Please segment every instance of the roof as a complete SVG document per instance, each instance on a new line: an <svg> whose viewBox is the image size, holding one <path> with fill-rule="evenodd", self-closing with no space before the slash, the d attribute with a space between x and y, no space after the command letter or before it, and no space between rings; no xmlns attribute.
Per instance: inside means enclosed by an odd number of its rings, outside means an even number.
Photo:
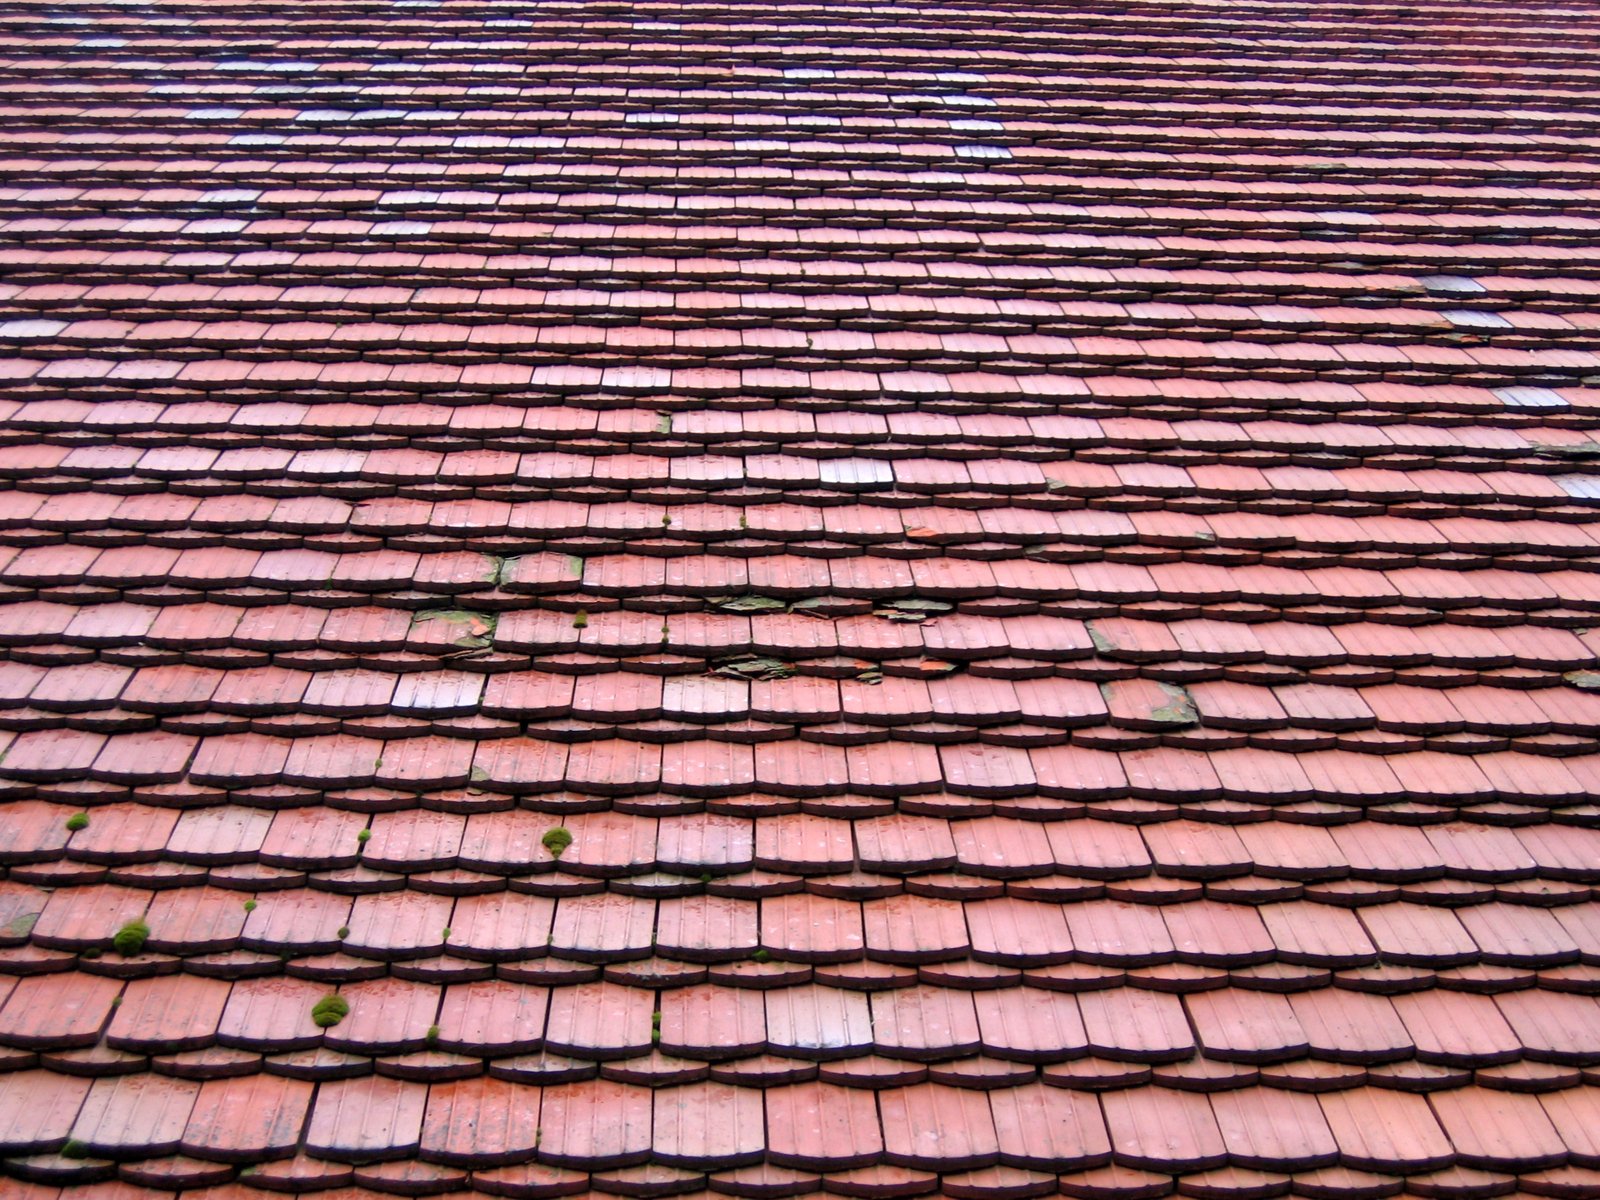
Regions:
<svg viewBox="0 0 1600 1200"><path fill-rule="evenodd" d="M491 3L487 0L82 2L0 15L0 831L0 1193L17 1200L250 1200L272 1192L383 1195L1079 1198L1600 1196L1600 351L1600 65L1593 4L1357 3Z"/></svg>

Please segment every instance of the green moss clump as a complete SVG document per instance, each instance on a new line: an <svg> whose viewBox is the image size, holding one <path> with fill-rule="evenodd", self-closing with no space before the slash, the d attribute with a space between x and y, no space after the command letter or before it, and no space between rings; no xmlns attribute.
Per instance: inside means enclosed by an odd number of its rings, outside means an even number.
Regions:
<svg viewBox="0 0 1600 1200"><path fill-rule="evenodd" d="M315 1004L311 1011L312 1021L318 1026L324 1028L336 1026L348 1015L350 1008L348 1001L339 995L330 993Z"/></svg>
<svg viewBox="0 0 1600 1200"><path fill-rule="evenodd" d="M541 839L543 847L556 859L560 859L565 850L572 844L573 837L568 829L558 826L547 831Z"/></svg>
<svg viewBox="0 0 1600 1200"><path fill-rule="evenodd" d="M114 936L112 940L113 948L123 957L131 957L141 953L151 932L147 923L142 919L136 918L125 923Z"/></svg>
<svg viewBox="0 0 1600 1200"><path fill-rule="evenodd" d="M79 1139L69 1139L62 1147L60 1151L61 1157L73 1160L82 1160L88 1158L88 1146Z"/></svg>
<svg viewBox="0 0 1600 1200"><path fill-rule="evenodd" d="M76 832L89 827L89 817L86 812L80 811L74 813L65 820L65 829L70 832Z"/></svg>

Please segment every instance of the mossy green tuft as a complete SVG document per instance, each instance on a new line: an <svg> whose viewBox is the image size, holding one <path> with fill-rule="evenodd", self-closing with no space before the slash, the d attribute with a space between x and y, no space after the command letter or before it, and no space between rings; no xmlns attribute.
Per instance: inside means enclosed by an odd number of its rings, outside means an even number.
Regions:
<svg viewBox="0 0 1600 1200"><path fill-rule="evenodd" d="M132 957L141 953L150 934L150 928L144 920L136 918L125 923L112 938L113 948L123 957Z"/></svg>
<svg viewBox="0 0 1600 1200"><path fill-rule="evenodd" d="M324 1028L336 1026L348 1015L350 1008L348 1001L338 994L330 993L315 1004L311 1011L311 1020L318 1026Z"/></svg>

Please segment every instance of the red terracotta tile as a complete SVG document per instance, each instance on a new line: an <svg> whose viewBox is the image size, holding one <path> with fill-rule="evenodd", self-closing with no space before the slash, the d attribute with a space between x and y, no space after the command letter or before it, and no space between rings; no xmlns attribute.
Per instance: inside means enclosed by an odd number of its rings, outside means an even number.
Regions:
<svg viewBox="0 0 1600 1200"><path fill-rule="evenodd" d="M1540 990L1519 991L1495 996L1495 1004L1516 1035L1526 1055L1538 1061L1577 1064L1592 1062L1600 1051L1600 1006L1584 997Z"/></svg>
<svg viewBox="0 0 1600 1200"><path fill-rule="evenodd" d="M1237 966L1266 962L1277 957L1277 949L1269 932L1255 911L1235 905L1202 901L1166 906L1162 914L1175 947L1179 961L1211 966Z"/></svg>
<svg viewBox="0 0 1600 1200"><path fill-rule="evenodd" d="M1308 965L1339 966L1354 966L1377 960L1377 951L1358 914L1325 905L1302 901L1265 905L1259 912L1274 942L1278 958L1284 962Z"/></svg>
<svg viewBox="0 0 1600 1200"><path fill-rule="evenodd" d="M838 747L797 741L761 742L754 748L757 789L797 796L830 795L841 793L852 779L847 767L844 750Z"/></svg>
<svg viewBox="0 0 1600 1200"><path fill-rule="evenodd" d="M1036 992L1031 989L1001 988L974 993L973 999L984 1052L1002 1058L1028 1062L1051 1062L1074 1058L1087 1052L1088 1038L1076 998L1066 993Z"/></svg>
<svg viewBox="0 0 1600 1200"><path fill-rule="evenodd" d="M1279 76L1230 47L1262 39L1255 13L1169 13L1155 32L1030 11L1028 47L1072 43L1007 75L1016 37L900 9L919 67L782 66L782 88L734 93L712 76L764 64L744 48L684 77L711 117L678 115L675 77L749 16L624 23L561 11L490 20L496 47L537 45L563 74L513 91L446 13L415 6L284 46L242 9L207 17L206 38L254 47L165 69L175 41L130 10L105 37L21 29L7 53L66 88L69 130L19 133L27 183L0 197L15 240L0 377L3 596L0 757L11 834L0 901L0 1139L17 1189L94 1193L300 1191L794 1195L1131 1196L1588 1194L1593 1189L1593 864L1595 584L1592 315L1585 217L1548 199L1584 190L1570 119L1541 101L1573 71L1532 69L1469 15L1386 13L1384 30L1275 13L1272 27L1361 120L1270 102ZM1473 109L1422 135L1369 63L1415 33L1425 87L1516 58L1517 87L1476 81L1506 128L1484 140ZM1085 115L1055 99L1107 90L1116 39L1172 68ZM883 14L838 10L785 53L885 41ZM117 1162L59 1155L93 1075L93 1135ZM1200 84L1222 60L1253 109ZM396 86L387 60L415 45L432 57ZM353 1004L337 1026L309 1019L330 990ZM138 954L109 945L134 916L151 930ZM532 96L538 129L502 129ZM1495 28L1549 32L1515 8Z"/></svg>
<svg viewBox="0 0 1600 1200"><path fill-rule="evenodd" d="M104 806L96 815L99 819L77 833L70 845L72 855L92 862L120 864L155 860L160 857L160 850L169 841L177 821L177 813L135 804L118 804Z"/></svg>
<svg viewBox="0 0 1600 1200"><path fill-rule="evenodd" d="M1194 1042L1183 1006L1177 997L1158 992L1127 988L1085 991L1077 997L1087 1035L1090 1053L1115 1060L1137 1062L1167 1062L1184 1060L1193 1052Z"/></svg>
<svg viewBox="0 0 1600 1200"><path fill-rule="evenodd" d="M0 765L6 776L25 779L39 779L83 777L106 743L104 735L69 729L28 731L17 736L7 750L4 761Z"/></svg>
<svg viewBox="0 0 1600 1200"><path fill-rule="evenodd" d="M877 1106L870 1092L816 1083L804 1083L765 1090L768 1162L798 1169L834 1171L872 1165L883 1151L884 1143Z"/></svg>
<svg viewBox="0 0 1600 1200"><path fill-rule="evenodd" d="M660 1024L660 1046L663 1052L693 1058L718 1059L748 1055L761 1051L768 1043L766 1005L763 993L752 989L724 987L712 984L701 984L664 991L659 998Z"/></svg>
<svg viewBox="0 0 1600 1200"><path fill-rule="evenodd" d="M668 1165L720 1170L761 1162L766 1146L764 1106L761 1093L753 1089L708 1082L654 1091L652 1156Z"/></svg>
<svg viewBox="0 0 1600 1200"><path fill-rule="evenodd" d="M591 1170L642 1163L649 1158L652 1132L652 1095L649 1090L600 1080L544 1089L539 1118L546 1133L538 1145L541 1161Z"/></svg>
<svg viewBox="0 0 1600 1200"><path fill-rule="evenodd" d="M1431 1109L1429 1100L1418 1095L1381 1088L1364 1087L1332 1092L1317 1097L1346 1165L1375 1172L1406 1172L1449 1166L1456 1159L1451 1142Z"/></svg>
<svg viewBox="0 0 1600 1200"><path fill-rule="evenodd" d="M614 739L604 741L579 743L571 748L567 756L565 776L567 785L577 791L598 795L631 795L653 790L661 783L661 753L659 748L643 743Z"/></svg>
<svg viewBox="0 0 1600 1200"><path fill-rule="evenodd" d="M1275 1089L1247 1088L1216 1092L1209 1098L1232 1163L1248 1168L1278 1171L1299 1171L1336 1164L1340 1151L1314 1096Z"/></svg>
<svg viewBox="0 0 1600 1200"><path fill-rule="evenodd" d="M1541 1096L1539 1101L1551 1123L1570 1153L1571 1161L1581 1167L1593 1169L1600 1160L1600 1148L1596 1136L1597 1095L1593 1085L1566 1089Z"/></svg>
<svg viewBox="0 0 1600 1200"><path fill-rule="evenodd" d="M977 961L1009 966L1036 966L1069 961L1075 955L1074 941L1062 908L1007 898L967 903L966 912L973 956Z"/></svg>
<svg viewBox="0 0 1600 1200"><path fill-rule="evenodd" d="M948 823L933 818L899 814L853 822L858 862L866 869L883 871L930 870L947 868L955 865L956 853Z"/></svg>
<svg viewBox="0 0 1600 1200"><path fill-rule="evenodd" d="M248 914L238 893L212 888L187 888L180 891L157 892L143 917L150 930L147 944L152 950L190 954L224 951L236 947Z"/></svg>
<svg viewBox="0 0 1600 1200"><path fill-rule="evenodd" d="M120 981L110 978L61 973L27 977L19 980L0 1011L0 1040L7 1045L30 1048L60 1048L92 1046L97 1042L123 986Z"/></svg>
<svg viewBox="0 0 1600 1200"><path fill-rule="evenodd" d="M651 947L654 931L655 903L649 899L605 893L563 897L557 903L550 938L551 951L565 957L596 961L644 957Z"/></svg>
<svg viewBox="0 0 1600 1200"><path fill-rule="evenodd" d="M383 744L383 752L375 762L373 779L381 785L413 791L461 786L469 782L475 747L471 744L443 737L399 738Z"/></svg>
<svg viewBox="0 0 1600 1200"><path fill-rule="evenodd" d="M192 737L158 731L120 734L109 738L89 769L90 778L114 782L128 783L175 782L185 774L198 740Z"/></svg>
<svg viewBox="0 0 1600 1200"><path fill-rule="evenodd" d="M886 742L846 747L845 757L851 789L864 794L897 796L937 790L944 781L939 756L934 748L923 744Z"/></svg>
<svg viewBox="0 0 1600 1200"><path fill-rule="evenodd" d="M207 1081L201 1085L179 1148L185 1155L228 1162L254 1162L291 1157L299 1142L314 1090L310 1082L262 1074Z"/></svg>
<svg viewBox="0 0 1600 1200"><path fill-rule="evenodd" d="M339 1023L324 1032L324 1045L337 1051L372 1054L420 1050L425 1046L429 1028L434 1025L439 1010L441 994L437 986L394 978L387 978L353 983L340 988L340 995L348 1006L348 1013Z"/></svg>
<svg viewBox="0 0 1600 1200"><path fill-rule="evenodd" d="M129 982L104 1036L108 1045L120 1049L168 1052L202 1048L214 1044L217 1026L230 992L230 984L221 980L176 976L153 977Z"/></svg>
<svg viewBox="0 0 1600 1200"><path fill-rule="evenodd" d="M660 900L655 913L654 946L660 952L674 958L695 961L738 960L754 952L758 945L759 911L757 902L724 897L700 895Z"/></svg>
<svg viewBox="0 0 1600 1200"><path fill-rule="evenodd" d="M225 1046L268 1052L278 1052L316 1047L321 1043L322 1031L312 1020L311 1010L332 988L314 981L290 978L241 979L233 985L217 1030L219 1042Z"/></svg>
<svg viewBox="0 0 1600 1200"><path fill-rule="evenodd" d="M961 866L976 873L1009 876L1047 873L1054 867L1054 856L1045 827L1036 823L995 817L951 823L951 828Z"/></svg>
<svg viewBox="0 0 1600 1200"><path fill-rule="evenodd" d="M1415 1049L1411 1034L1387 997L1367 994L1335 987L1313 989L1289 995L1288 1001L1296 1019L1305 1033L1311 1054L1318 1058L1339 1062L1374 1064L1409 1057Z"/></svg>
<svg viewBox="0 0 1600 1200"><path fill-rule="evenodd" d="M543 1043L550 994L544 987L499 980L482 980L455 984L446 988L438 1010L436 1043L440 1048L460 1054L490 1056L534 1051Z"/></svg>
<svg viewBox="0 0 1600 1200"><path fill-rule="evenodd" d="M177 861L210 864L250 863L254 861L272 823L272 814L259 811L220 807L185 812L174 826L166 848L167 856Z"/></svg>
<svg viewBox="0 0 1600 1200"><path fill-rule="evenodd" d="M1532 1170L1561 1165L1566 1156L1566 1146L1537 1097L1475 1087L1440 1092L1430 1097L1435 1114L1456 1149L1458 1160L1464 1166L1487 1170Z"/></svg>
<svg viewBox="0 0 1600 1200"><path fill-rule="evenodd" d="M285 809L274 815L260 851L261 861L274 866L314 869L329 869L354 864L361 848L357 839L360 831L368 826L369 819L362 814L332 811L321 808Z"/></svg>
<svg viewBox="0 0 1600 1200"><path fill-rule="evenodd" d="M446 941L445 931L450 928L453 901L451 897L411 891L381 893L357 897L352 907L343 944L347 950L384 959L403 959L424 957L439 953Z"/></svg>
<svg viewBox="0 0 1600 1200"><path fill-rule="evenodd" d="M1160 1088L1139 1088L1106 1093L1102 1099L1115 1157L1124 1165L1168 1172L1186 1172L1220 1166L1228 1160L1228 1149L1206 1095Z"/></svg>
<svg viewBox="0 0 1600 1200"><path fill-rule="evenodd" d="M869 999L875 1049L885 1056L927 1060L960 1057L976 1051L980 1045L978 1021L971 994L963 990L917 986L906 988L896 988L872 994Z"/></svg>
<svg viewBox="0 0 1600 1200"><path fill-rule="evenodd" d="M475 1168L526 1161L540 1144L540 1089L489 1077L482 1077L435 1085L428 1092L419 1153L430 1161Z"/></svg>
<svg viewBox="0 0 1600 1200"><path fill-rule="evenodd" d="M938 962L964 958L970 946L965 909L959 902L912 895L901 895L865 902L862 909L868 957L885 962L900 963Z"/></svg>
<svg viewBox="0 0 1600 1200"><path fill-rule="evenodd" d="M295 739L283 768L283 778L287 782L316 786L359 786L373 781L384 744L374 739L334 734Z"/></svg>
<svg viewBox="0 0 1600 1200"><path fill-rule="evenodd" d="M248 914L241 932L240 944L252 950L283 953L306 953L329 952L338 947L340 940L339 931L347 926L352 902L348 896L309 890L270 891L255 901L256 907ZM274 819L273 829L278 830L278 820Z"/></svg>
<svg viewBox="0 0 1600 1200"><path fill-rule="evenodd" d="M372 819L369 828L369 839L362 851L363 862L375 868L408 871L421 871L455 866L466 820L461 814L417 811L394 814L379 814Z"/></svg>
<svg viewBox="0 0 1600 1200"><path fill-rule="evenodd" d="M850 902L806 894L774 896L762 902L761 921L761 947L776 958L804 962L841 962L861 958L865 939L860 906Z"/></svg>
<svg viewBox="0 0 1600 1200"><path fill-rule="evenodd" d="M829 1059L863 1053L873 1045L872 1015L868 997L858 992L815 986L799 986L772 990L765 995L767 1046L776 1053L810 1058Z"/></svg>
<svg viewBox="0 0 1600 1200"><path fill-rule="evenodd" d="M0 1075L0 1145L10 1154L19 1155L58 1150L66 1141L93 1081L41 1070L23 1070Z"/></svg>
<svg viewBox="0 0 1600 1200"><path fill-rule="evenodd" d="M1391 962L1421 965L1445 966L1474 961L1478 956L1478 949L1457 918L1449 911L1416 904L1400 903L1369 906L1359 913L1361 921L1376 947Z"/></svg>
<svg viewBox="0 0 1600 1200"><path fill-rule="evenodd" d="M552 993L545 1040L552 1051L587 1058L622 1058L647 1051L651 1044L653 995L640 989L601 982L558 988Z"/></svg>
<svg viewBox="0 0 1600 1200"><path fill-rule="evenodd" d="M885 1160L896 1165L939 1170L970 1169L993 1164L998 1158L999 1150L996 1131L987 1096L980 1092L928 1084L910 1088L887 1090L878 1097L883 1126Z"/></svg>
<svg viewBox="0 0 1600 1200"><path fill-rule="evenodd" d="M1010 1166L1050 1171L1079 1171L1101 1166L1111 1160L1111 1146L1100 1104L1092 1094L1028 1083L1021 1087L998 1089L989 1094L1000 1161Z"/></svg>
<svg viewBox="0 0 1600 1200"><path fill-rule="evenodd" d="M1203 1053L1209 1058L1225 1061L1259 1063L1301 1057L1309 1048L1306 1034L1296 1017L1287 997L1271 993L1237 988L1223 988L1189 995L1184 1003Z"/></svg>
<svg viewBox="0 0 1600 1200"><path fill-rule="evenodd" d="M1046 824L1045 831L1058 869L1068 874L1098 879L1110 879L1142 876L1150 870L1151 860L1147 846L1137 829L1107 821L1091 820L1070 820Z"/></svg>
<svg viewBox="0 0 1600 1200"><path fill-rule="evenodd" d="M173 1153L178 1147L202 1085L148 1073L95 1080L72 1127L71 1139L81 1142L90 1155L115 1158L142 1157Z"/></svg>
<svg viewBox="0 0 1600 1200"><path fill-rule="evenodd" d="M852 826L847 822L801 813L774 816L757 822L755 829L754 862L758 869L802 873L838 871L849 867L853 860Z"/></svg>
<svg viewBox="0 0 1600 1200"><path fill-rule="evenodd" d="M464 896L458 899L450 916L451 928L450 947L453 952L477 959L493 960L514 960L542 954L548 946L556 904L549 896L496 893L482 896Z"/></svg>
<svg viewBox="0 0 1600 1200"><path fill-rule="evenodd" d="M1176 948L1158 909L1151 906L1107 900L1093 900L1065 908L1066 919L1078 957L1087 962L1126 966L1147 965L1169 961L1176 957Z"/></svg>
<svg viewBox="0 0 1600 1200"><path fill-rule="evenodd" d="M1421 992L1393 997L1394 1009L1406 1025L1421 1061L1453 1066L1484 1066L1511 1061L1520 1056L1521 1049L1517 1038L1491 997L1437 989L1429 989Z"/></svg>
<svg viewBox="0 0 1600 1200"><path fill-rule="evenodd" d="M319 1083L304 1141L307 1152L322 1158L355 1163L394 1160L414 1156L418 1149L429 1087L377 1075Z"/></svg>

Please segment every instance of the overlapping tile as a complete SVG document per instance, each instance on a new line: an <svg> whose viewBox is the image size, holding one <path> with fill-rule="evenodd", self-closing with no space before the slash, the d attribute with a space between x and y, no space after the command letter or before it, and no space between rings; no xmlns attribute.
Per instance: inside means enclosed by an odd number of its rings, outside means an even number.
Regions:
<svg viewBox="0 0 1600 1200"><path fill-rule="evenodd" d="M0 1169L19 1196L498 1195L1160 1196L1593 1194L1600 1057L1600 680L1597 419L1594 41L1577 10L1435 2L1410 9L740 6L529 7L414 0L367 8L332 1L298 9L80 4L0 16L0 240L0 826Z"/></svg>

